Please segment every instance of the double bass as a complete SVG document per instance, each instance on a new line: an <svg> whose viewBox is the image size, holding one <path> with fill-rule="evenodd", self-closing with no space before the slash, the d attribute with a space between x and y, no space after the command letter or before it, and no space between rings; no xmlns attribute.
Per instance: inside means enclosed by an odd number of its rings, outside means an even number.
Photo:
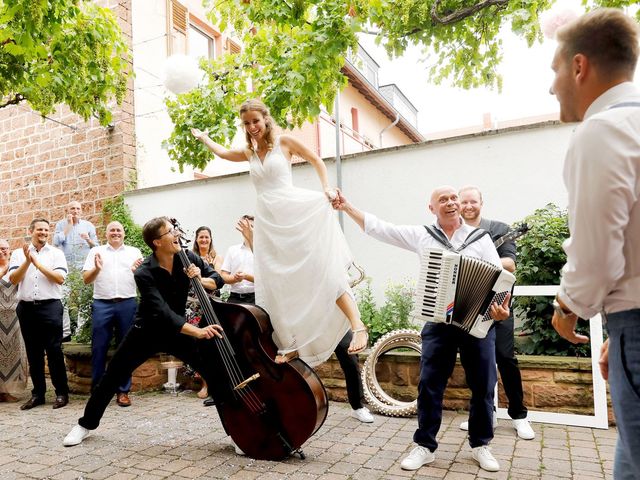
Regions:
<svg viewBox="0 0 640 480"><path fill-rule="evenodd" d="M208 361L218 361L223 364L217 370L224 372L226 378L214 380L228 384L222 401L216 398L217 406L225 428L237 446L249 457L262 460L279 460L296 453L304 460L305 456L301 448L302 444L322 426L328 413L328 401L325 388L314 370L298 358L278 365L274 360L278 350L272 338L273 329L267 313L257 306L226 303L210 298L197 278L192 278L191 282L202 311L201 326L221 324L224 336L200 341L201 353ZM185 251L186 241L177 221L172 218L172 224L180 233L181 251L177 254L186 269L191 263Z"/></svg>

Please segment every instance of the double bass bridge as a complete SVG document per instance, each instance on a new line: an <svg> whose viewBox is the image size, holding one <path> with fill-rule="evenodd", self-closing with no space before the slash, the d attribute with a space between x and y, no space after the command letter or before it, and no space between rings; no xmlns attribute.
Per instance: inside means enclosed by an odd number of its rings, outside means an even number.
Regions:
<svg viewBox="0 0 640 480"><path fill-rule="evenodd" d="M259 373L255 373L255 374L244 380L240 383L234 387L234 391L236 391L240 390L244 388L251 382L258 379L261 375Z"/></svg>

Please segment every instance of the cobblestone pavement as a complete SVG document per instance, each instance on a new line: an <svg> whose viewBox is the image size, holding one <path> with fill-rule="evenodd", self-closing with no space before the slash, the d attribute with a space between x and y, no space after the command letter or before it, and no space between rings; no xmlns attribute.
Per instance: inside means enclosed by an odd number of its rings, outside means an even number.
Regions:
<svg viewBox="0 0 640 480"><path fill-rule="evenodd" d="M27 412L19 411L19 404L0 403L0 479L107 479L118 480L138 478L153 479L178 478L279 479L437 479L458 480L480 478L513 479L576 479L585 480L611 478L616 431L534 424L537 439L530 441L518 440L509 421L500 420L491 449L501 465L501 471L496 473L483 472L472 459L465 433L457 427L465 418L464 413L445 412L435 463L413 473L400 470L399 462L412 448L411 440L416 424L416 418L401 419L376 416L375 424L362 424L350 416L350 407L346 404L331 402L329 415L323 427L303 446L307 459L292 458L281 462L257 461L235 455L230 439L224 435L214 407L206 408L193 392L185 392L178 396L161 393L132 395L133 406L126 408L117 407L114 401L108 409L101 426L79 446L68 448L62 447L62 440L81 414L86 396L72 396L69 406L58 410L51 410L52 399L47 397L47 404Z"/></svg>

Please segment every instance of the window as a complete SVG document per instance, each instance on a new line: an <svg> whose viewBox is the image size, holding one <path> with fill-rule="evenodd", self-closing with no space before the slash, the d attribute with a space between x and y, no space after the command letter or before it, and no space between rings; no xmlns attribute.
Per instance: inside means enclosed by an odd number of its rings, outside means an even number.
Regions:
<svg viewBox="0 0 640 480"><path fill-rule="evenodd" d="M355 107L351 108L352 130L359 133L358 111L358 110Z"/></svg>
<svg viewBox="0 0 640 480"><path fill-rule="evenodd" d="M188 12L187 8L175 0L167 0L167 56L175 54L187 54L187 40Z"/></svg>
<svg viewBox="0 0 640 480"><path fill-rule="evenodd" d="M189 41L188 45L189 47L188 55L198 60L203 57L208 59L215 57L215 39L206 34L202 31L191 24L189 27Z"/></svg>

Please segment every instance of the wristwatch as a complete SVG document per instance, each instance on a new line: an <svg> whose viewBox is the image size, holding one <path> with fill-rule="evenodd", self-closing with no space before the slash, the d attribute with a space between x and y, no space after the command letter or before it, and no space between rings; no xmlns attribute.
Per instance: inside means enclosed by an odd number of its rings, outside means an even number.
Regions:
<svg viewBox="0 0 640 480"><path fill-rule="evenodd" d="M556 314L557 314L559 318L564 319L570 316L575 314L569 310L563 308L555 298L552 303L552 305Z"/></svg>

